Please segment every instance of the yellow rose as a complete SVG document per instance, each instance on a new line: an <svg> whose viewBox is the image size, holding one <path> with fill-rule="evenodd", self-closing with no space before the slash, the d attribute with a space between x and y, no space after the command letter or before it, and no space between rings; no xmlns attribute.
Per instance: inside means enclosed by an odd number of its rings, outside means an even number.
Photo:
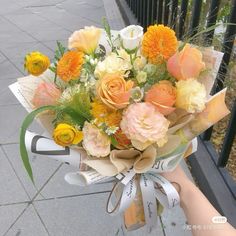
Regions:
<svg viewBox="0 0 236 236"><path fill-rule="evenodd" d="M181 80L176 83L177 93L175 106L183 109L190 113L200 112L205 108L206 98L206 91L205 86L196 80L192 78L191 79L185 80Z"/></svg>
<svg viewBox="0 0 236 236"><path fill-rule="evenodd" d="M24 68L29 72L27 73L34 75L34 76L38 76L42 74L43 72L47 70L50 65L50 61L48 57L45 55L39 52L35 51L36 52L32 52L26 55L25 60Z"/></svg>
<svg viewBox="0 0 236 236"><path fill-rule="evenodd" d="M78 31L75 31L70 37L68 43L68 48L71 49L75 48L87 54L92 54L95 50L97 47L100 37L101 33L101 29L97 28L93 26L89 26L91 27L85 27L85 28Z"/></svg>
<svg viewBox="0 0 236 236"><path fill-rule="evenodd" d="M54 141L59 145L64 146L69 146L73 144L77 144L81 142L83 138L83 134L82 131L80 131L69 125L64 123L60 123L62 124L58 124L56 128L54 129L53 136Z"/></svg>

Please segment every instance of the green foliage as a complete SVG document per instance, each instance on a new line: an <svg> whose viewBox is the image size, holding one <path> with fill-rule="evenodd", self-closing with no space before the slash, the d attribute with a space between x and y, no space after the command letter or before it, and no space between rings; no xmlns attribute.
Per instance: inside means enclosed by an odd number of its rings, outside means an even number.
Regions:
<svg viewBox="0 0 236 236"><path fill-rule="evenodd" d="M106 33L108 39L107 41L110 46L112 51L114 52L118 52L116 50L116 47L114 45L114 40L113 40L110 26L106 18L104 18L106 17L102 18L102 24Z"/></svg>
<svg viewBox="0 0 236 236"><path fill-rule="evenodd" d="M78 125L82 127L85 121L90 121L92 118L90 111L91 106L90 101L90 97L89 93L85 88L81 86L79 90L73 94L72 95L70 99L64 101L62 105L60 110L57 115L58 118L57 123L63 120L64 119L67 121L72 121L74 125Z"/></svg>
<svg viewBox="0 0 236 236"><path fill-rule="evenodd" d="M64 54L66 52L66 48L58 41L57 42L57 50L56 48L55 53L52 65L48 68L54 73L55 73L54 81L56 84L57 72L57 63Z"/></svg>
<svg viewBox="0 0 236 236"><path fill-rule="evenodd" d="M170 76L167 70L166 65L164 62L163 64L155 65L151 64L147 64L144 68L144 70L147 74L147 80L149 85L153 85L157 83L162 80L168 80L172 82L176 81L175 80L174 78Z"/></svg>
<svg viewBox="0 0 236 236"><path fill-rule="evenodd" d="M33 111L26 116L22 124L20 131L20 152L23 163L26 170L32 182L34 183L34 180L31 166L30 164L28 155L25 143L25 137L27 129L33 121L36 116L41 113L48 110L56 110L59 108L55 106L43 106Z"/></svg>

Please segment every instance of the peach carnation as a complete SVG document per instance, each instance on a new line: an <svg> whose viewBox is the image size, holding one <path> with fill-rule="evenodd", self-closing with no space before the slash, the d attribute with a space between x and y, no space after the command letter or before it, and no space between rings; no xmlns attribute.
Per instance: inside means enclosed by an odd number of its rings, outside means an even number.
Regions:
<svg viewBox="0 0 236 236"><path fill-rule="evenodd" d="M158 111L156 109L152 104L148 103L135 103L130 105L124 113L122 120L120 124L121 129L126 136L130 139L134 147L140 150L143 150L151 144L155 143L159 146L163 146L167 141L167 135L168 127L170 122Z"/></svg>
<svg viewBox="0 0 236 236"><path fill-rule="evenodd" d="M97 157L104 157L110 154L110 140L108 136L104 133L99 130L96 126L90 123L86 122L85 123L83 129L83 136L84 134L83 142L83 146L89 155Z"/></svg>

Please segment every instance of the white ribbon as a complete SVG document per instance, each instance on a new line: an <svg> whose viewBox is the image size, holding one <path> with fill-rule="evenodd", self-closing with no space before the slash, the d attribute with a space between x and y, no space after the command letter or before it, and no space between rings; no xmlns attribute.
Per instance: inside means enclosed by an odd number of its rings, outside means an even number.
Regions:
<svg viewBox="0 0 236 236"><path fill-rule="evenodd" d="M141 175L139 184L141 189L144 209L145 218L148 232L150 233L157 223L157 209L156 200L158 200L164 207L168 208L172 208L179 204L179 194L171 183L158 173L153 173L149 172ZM108 199L107 206L107 212L113 215L118 214L122 212L129 207L129 206L134 199L136 194L137 188L136 184L134 180L135 176L129 173L134 173L132 169L127 172L122 174L123 178L114 186ZM116 194L116 203L112 203L112 197ZM154 186L159 185L163 190L163 192L159 189ZM118 187L123 188L124 189L118 189Z"/></svg>

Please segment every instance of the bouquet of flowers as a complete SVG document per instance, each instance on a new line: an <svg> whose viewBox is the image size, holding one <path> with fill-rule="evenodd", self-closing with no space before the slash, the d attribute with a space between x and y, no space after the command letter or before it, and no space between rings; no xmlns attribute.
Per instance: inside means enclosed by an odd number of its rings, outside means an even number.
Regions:
<svg viewBox="0 0 236 236"><path fill-rule="evenodd" d="M102 182L112 181L116 183L109 197L107 205L107 212L113 214L124 212L126 229L133 229L146 224L150 230L155 226L161 206L171 208L178 204L179 200L178 192L160 173L173 170L182 158L196 151L196 136L197 136L229 113L224 101L226 89L211 97L210 94L223 54L211 48L203 48L186 42L179 42L173 30L165 25L151 25L144 34L141 26L131 25L118 32L112 31L105 20L103 30L92 26L74 32L69 39L67 48L58 42L54 60L51 63L48 57L39 52L31 52L25 56L25 68L30 75L20 79L10 87L12 91L29 113L22 124L20 136L20 152L25 167L32 181L33 175L27 151L68 163L78 168L78 172L66 174L65 179L69 184L86 185ZM27 131L28 127L35 118L42 124L47 133L43 136Z"/></svg>

